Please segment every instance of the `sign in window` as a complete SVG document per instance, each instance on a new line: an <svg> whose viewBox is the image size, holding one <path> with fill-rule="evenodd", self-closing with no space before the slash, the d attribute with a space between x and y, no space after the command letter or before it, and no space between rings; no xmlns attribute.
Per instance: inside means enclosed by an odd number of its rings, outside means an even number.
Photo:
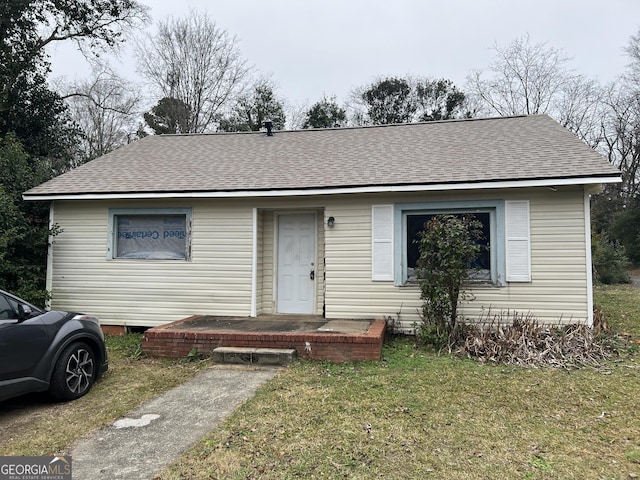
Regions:
<svg viewBox="0 0 640 480"><path fill-rule="evenodd" d="M148 215L116 215L115 220L115 251L114 258L145 259L187 259L188 245L187 215L181 214L172 215L168 214L157 215L150 214Z"/></svg>

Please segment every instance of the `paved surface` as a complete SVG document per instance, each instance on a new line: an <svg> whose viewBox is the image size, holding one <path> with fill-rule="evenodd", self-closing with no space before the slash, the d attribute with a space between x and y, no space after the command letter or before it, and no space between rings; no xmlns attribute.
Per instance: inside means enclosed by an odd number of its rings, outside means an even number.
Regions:
<svg viewBox="0 0 640 480"><path fill-rule="evenodd" d="M184 384L140 406L126 417L80 441L71 451L73 475L73 480L87 480L152 479L155 472L173 462L177 457L210 431L237 407L253 395L257 388L272 378L279 368L236 367L225 365L218 365L209 368Z"/></svg>
<svg viewBox="0 0 640 480"><path fill-rule="evenodd" d="M373 320L355 319L326 319L321 316L313 315L261 315L257 317L235 317L202 315L192 317L160 327L164 330L228 331L245 332L267 332L306 333L325 333L362 334L367 332Z"/></svg>

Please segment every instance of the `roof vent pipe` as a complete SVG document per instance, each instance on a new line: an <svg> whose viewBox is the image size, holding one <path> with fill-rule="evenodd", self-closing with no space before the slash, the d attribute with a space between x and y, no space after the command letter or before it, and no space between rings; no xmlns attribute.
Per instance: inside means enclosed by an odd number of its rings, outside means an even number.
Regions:
<svg viewBox="0 0 640 480"><path fill-rule="evenodd" d="M272 130L273 126L273 122L271 121L265 121L264 124L264 126L267 130L267 136L273 136L273 132Z"/></svg>

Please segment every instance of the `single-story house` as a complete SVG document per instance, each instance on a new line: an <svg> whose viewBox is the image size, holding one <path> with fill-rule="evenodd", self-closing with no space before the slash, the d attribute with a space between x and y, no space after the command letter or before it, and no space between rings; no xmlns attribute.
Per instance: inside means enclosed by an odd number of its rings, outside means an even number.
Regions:
<svg viewBox="0 0 640 480"><path fill-rule="evenodd" d="M47 286L52 293L51 308L89 311L99 316L104 325L157 326L193 315L256 316L263 314L310 314L336 318L393 318L408 330L419 318L419 289L412 274L418 252L414 240L425 220L438 213L473 213L483 224L488 252L481 260L481 271L470 285L474 299L463 304L462 315L477 319L484 311L530 313L543 322L592 322L592 274L590 248L590 195L607 182L620 182L620 171L548 116L537 115L362 127L265 132L163 135L142 138L25 192L24 199L50 202L50 221L61 229L52 242L48 263Z"/></svg>

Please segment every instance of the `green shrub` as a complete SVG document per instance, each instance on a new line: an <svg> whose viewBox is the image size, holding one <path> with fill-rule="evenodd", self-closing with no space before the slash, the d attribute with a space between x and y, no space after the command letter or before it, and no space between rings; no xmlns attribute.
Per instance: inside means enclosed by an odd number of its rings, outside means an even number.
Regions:
<svg viewBox="0 0 640 480"><path fill-rule="evenodd" d="M436 215L426 223L419 237L419 249L420 255L417 262L416 274L421 291L422 307L421 323L416 328L418 339L441 349L456 329L458 301L466 297L462 284L468 279L472 263L479 257L482 248L478 241L482 235L482 224L472 215Z"/></svg>
<svg viewBox="0 0 640 480"><path fill-rule="evenodd" d="M623 246L617 242L610 239L607 234L603 233L592 234L592 257L594 276L594 281L605 284L629 283L630 279L628 273L629 263Z"/></svg>
<svg viewBox="0 0 640 480"><path fill-rule="evenodd" d="M637 226L640 225L640 200L632 200L629 204L616 218L611 228L611 236L617 240L624 248L627 258L636 265L640 265L640 231Z"/></svg>

